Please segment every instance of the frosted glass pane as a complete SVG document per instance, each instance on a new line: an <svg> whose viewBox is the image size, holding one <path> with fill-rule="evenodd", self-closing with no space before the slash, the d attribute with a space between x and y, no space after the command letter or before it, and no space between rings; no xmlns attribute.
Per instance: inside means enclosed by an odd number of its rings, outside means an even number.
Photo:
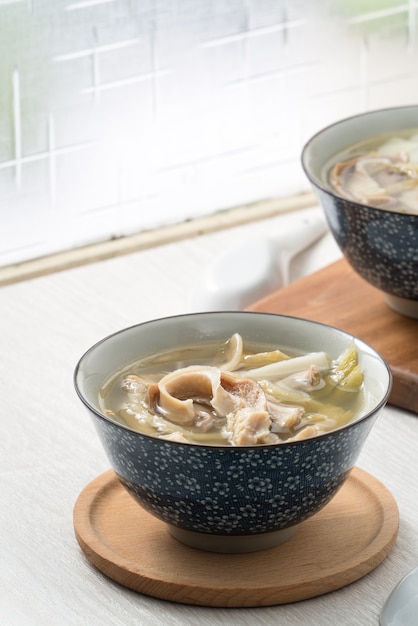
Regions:
<svg viewBox="0 0 418 626"><path fill-rule="evenodd" d="M294 194L310 189L299 163L302 145L314 131L342 117L372 108L415 102L417 78L417 9L416 2L332 0L0 0L0 265L91 242L177 222L268 197Z"/></svg>

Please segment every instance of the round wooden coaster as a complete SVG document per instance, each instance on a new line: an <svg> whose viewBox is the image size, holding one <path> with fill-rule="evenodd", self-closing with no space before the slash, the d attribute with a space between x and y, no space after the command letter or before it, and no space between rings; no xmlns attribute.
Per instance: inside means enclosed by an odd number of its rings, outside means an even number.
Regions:
<svg viewBox="0 0 418 626"><path fill-rule="evenodd" d="M311 598L340 588L364 576L372 570L387 556L395 541L399 523L398 509L394 498L384 485L364 470L355 467L342 488L328 505L314 516L301 524L294 535L285 543L264 551L242 554L217 554L193 549L178 542L169 533L167 526L142 509L120 484L114 472L110 470L93 480L79 495L74 508L74 530L81 548L91 563L107 576L123 586L157 598L194 605L225 607L250 607L283 604Z"/></svg>

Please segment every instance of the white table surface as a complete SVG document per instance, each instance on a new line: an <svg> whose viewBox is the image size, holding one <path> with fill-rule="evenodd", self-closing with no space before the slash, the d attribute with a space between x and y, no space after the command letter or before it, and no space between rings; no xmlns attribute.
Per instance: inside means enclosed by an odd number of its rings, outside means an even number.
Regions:
<svg viewBox="0 0 418 626"><path fill-rule="evenodd" d="M0 425L0 622L3 626L80 624L85 625L210 625L225 624L365 626L378 624L378 615L388 594L399 580L418 563L418 453L418 417L389 406L383 410L368 439L357 464L383 482L396 498L400 513L400 527L395 546L382 564L364 578L336 592L310 600L282 606L252 609L214 609L175 604L139 594L118 586L93 568L81 552L73 532L72 512L75 501L85 485L109 467L93 426L75 394L72 378L75 364L85 350L102 337L125 326L157 317L188 312L190 293L214 256L228 245L257 230L270 232L279 224L288 228L303 212L125 256L1 288L0 371L1 408ZM339 258L339 253L328 235L309 251L299 256L292 266L292 279Z"/></svg>

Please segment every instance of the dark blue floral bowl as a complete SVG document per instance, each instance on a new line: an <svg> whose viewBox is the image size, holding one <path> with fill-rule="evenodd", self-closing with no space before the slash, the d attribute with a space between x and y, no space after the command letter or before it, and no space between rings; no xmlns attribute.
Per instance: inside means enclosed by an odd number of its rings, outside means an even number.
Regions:
<svg viewBox="0 0 418 626"><path fill-rule="evenodd" d="M302 319L270 314L243 312L210 312L164 318L147 322L125 329L102 340L87 351L77 365L75 372L75 386L78 396L88 409L111 465L126 489L147 511L167 523L171 534L183 543L205 550L223 552L243 552L264 549L282 542L291 536L299 524L317 512L328 503L345 481L357 458L377 415L387 401L391 386L391 373L386 363L375 350L360 340L354 339L365 376L364 383L368 402L363 413L353 422L335 431L298 442L246 447L198 445L165 440L142 434L111 419L101 411L98 399L103 382L117 370L140 357L209 340L225 341L235 332L240 332L244 340L287 346L303 352L325 351L333 358L337 358L353 339L350 335L332 327Z"/></svg>
<svg viewBox="0 0 418 626"><path fill-rule="evenodd" d="M329 227L338 245L349 263L362 278L383 292L387 304L396 311L407 316L418 318L418 213L402 213L380 208L376 208L340 196L329 183L329 168L334 156L353 144L372 137L394 132L418 129L418 106L407 106L368 112L342 120L323 129L308 141L302 152L302 166L316 193L325 213Z"/></svg>

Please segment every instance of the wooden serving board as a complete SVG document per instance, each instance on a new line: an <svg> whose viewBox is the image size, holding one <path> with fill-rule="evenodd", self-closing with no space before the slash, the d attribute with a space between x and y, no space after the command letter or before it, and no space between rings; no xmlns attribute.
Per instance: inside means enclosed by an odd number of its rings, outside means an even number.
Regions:
<svg viewBox="0 0 418 626"><path fill-rule="evenodd" d="M399 516L397 505L392 495L382 483L363 470L355 467L338 493L323 509L301 524L289 540L274 548L246 554L218 554L197 550L181 544L171 536L166 525L142 509L123 487L111 469L88 484L78 497L74 509L74 528L79 545L91 563L109 578L128 588L157 598L193 605L225 607L267 606L304 600L333 591L360 579L382 562L392 548L398 532Z"/></svg>
<svg viewBox="0 0 418 626"><path fill-rule="evenodd" d="M393 387L389 402L395 406L418 413L418 320L405 317L395 312L386 304L382 293L370 285L356 274L343 258L317 272L271 294L250 306L247 310L277 313L300 317L332 325L348 332L370 344L387 360L393 375Z"/></svg>

